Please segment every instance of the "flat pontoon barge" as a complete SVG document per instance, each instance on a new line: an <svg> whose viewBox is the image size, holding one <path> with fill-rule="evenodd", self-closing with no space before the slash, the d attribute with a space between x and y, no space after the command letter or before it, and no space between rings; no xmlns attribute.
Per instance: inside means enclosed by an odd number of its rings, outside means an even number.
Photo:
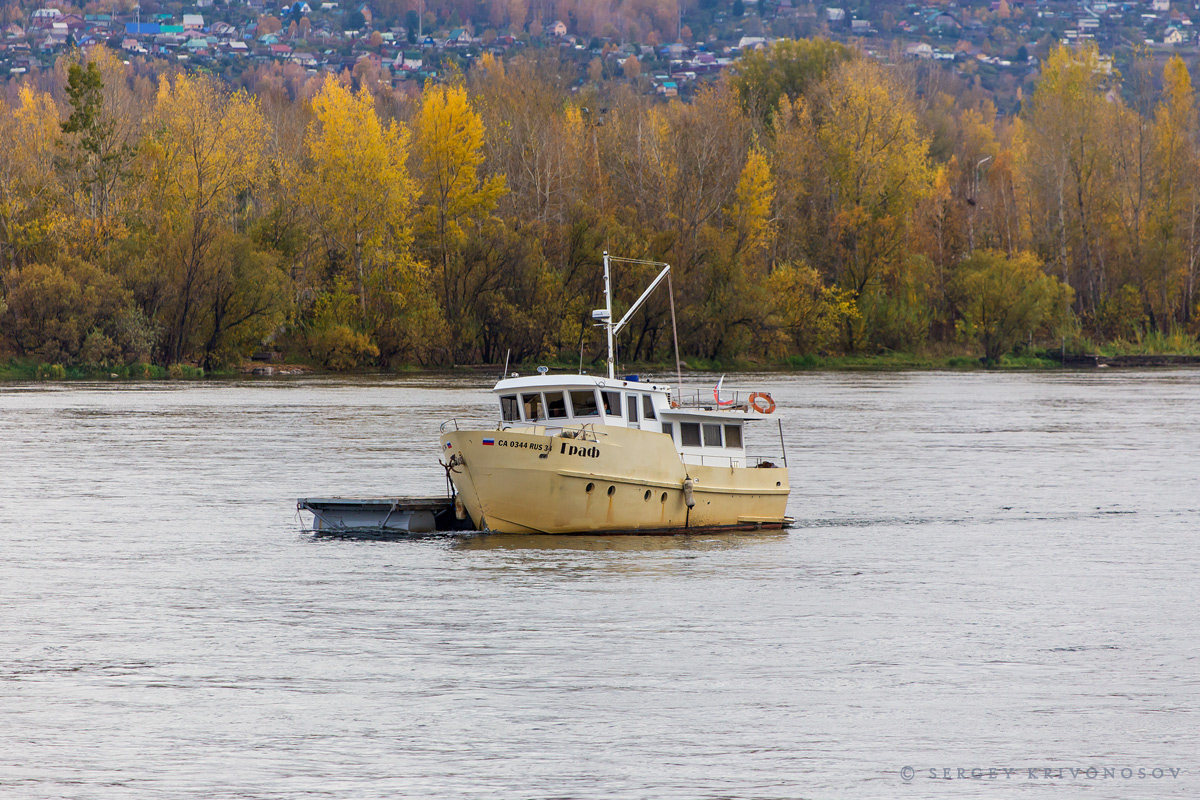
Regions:
<svg viewBox="0 0 1200 800"><path fill-rule="evenodd" d="M297 500L297 510L310 512L314 518L312 530L318 533L429 533L441 531L471 531L475 528L469 519L461 520L456 516L452 499L445 497L350 498L301 498Z"/></svg>

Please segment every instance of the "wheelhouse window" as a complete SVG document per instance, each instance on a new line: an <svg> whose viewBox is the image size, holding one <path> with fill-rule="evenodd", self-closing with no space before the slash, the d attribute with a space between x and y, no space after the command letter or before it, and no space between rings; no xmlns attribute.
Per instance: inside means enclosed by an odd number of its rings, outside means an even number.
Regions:
<svg viewBox="0 0 1200 800"><path fill-rule="evenodd" d="M665 422L661 423L662 427L662 432L670 437L674 440L674 436L673 425L672 423Z"/></svg>
<svg viewBox="0 0 1200 800"><path fill-rule="evenodd" d="M609 416L614 416L618 417L622 416L621 401L621 396L619 392L613 391L602 391L601 396L605 414Z"/></svg>
<svg viewBox="0 0 1200 800"><path fill-rule="evenodd" d="M520 421L520 408L516 395L507 395L500 397L502 414L502 420L509 422Z"/></svg>
<svg viewBox="0 0 1200 800"><path fill-rule="evenodd" d="M521 396L525 414L525 419L529 421L534 421L544 418L544 414L542 408L542 402L540 393L534 393L530 394L524 394Z"/></svg>
<svg viewBox="0 0 1200 800"><path fill-rule="evenodd" d="M638 423L638 395L626 395L626 401L627 421L631 423Z"/></svg>
<svg viewBox="0 0 1200 800"><path fill-rule="evenodd" d="M697 447L701 446L701 442L700 427L699 423L690 423L684 422L680 424L681 444L686 447Z"/></svg>
<svg viewBox="0 0 1200 800"><path fill-rule="evenodd" d="M656 419L652 397L648 395L642 395L643 407L643 417L647 420L652 420Z"/></svg>
<svg viewBox="0 0 1200 800"><path fill-rule="evenodd" d="M563 392L546 392L545 396L547 413L549 418L556 419L567 418L567 410L566 403Z"/></svg>
<svg viewBox="0 0 1200 800"><path fill-rule="evenodd" d="M570 392L570 398L573 411L573 415L577 418L581 417L598 416L599 410L594 390L574 390Z"/></svg>
<svg viewBox="0 0 1200 800"><path fill-rule="evenodd" d="M743 446L742 439L742 427L739 425L724 425L725 441L725 447L739 449Z"/></svg>
<svg viewBox="0 0 1200 800"><path fill-rule="evenodd" d="M704 446L709 447L722 447L721 425L717 424L703 424L703 432Z"/></svg>

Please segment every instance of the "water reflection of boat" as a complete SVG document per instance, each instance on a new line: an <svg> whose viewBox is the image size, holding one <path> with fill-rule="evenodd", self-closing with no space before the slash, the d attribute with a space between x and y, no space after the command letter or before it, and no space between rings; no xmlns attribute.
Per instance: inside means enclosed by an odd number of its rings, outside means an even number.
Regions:
<svg viewBox="0 0 1200 800"><path fill-rule="evenodd" d="M494 387L501 419L492 430L464 430L451 420L440 429L446 467L462 510L480 529L508 533L585 533L604 532L675 533L700 531L780 529L792 522L785 514L789 488L787 467L745 453L744 426L774 411L774 403L766 393L722 397L718 386L710 400L699 392L687 397L682 389L615 375L614 337L670 271L667 265L619 322L613 323L609 255L604 253L606 307L592 313L608 333L607 377L550 374L542 367L537 375L504 377Z"/></svg>
<svg viewBox="0 0 1200 800"><path fill-rule="evenodd" d="M693 535L658 536L598 535L585 536L571 535L490 533L457 537L452 548L456 550L549 550L603 552L695 551L700 552L731 549L752 543L761 543L786 534L780 530L774 530L769 534L765 532L753 534L740 532Z"/></svg>

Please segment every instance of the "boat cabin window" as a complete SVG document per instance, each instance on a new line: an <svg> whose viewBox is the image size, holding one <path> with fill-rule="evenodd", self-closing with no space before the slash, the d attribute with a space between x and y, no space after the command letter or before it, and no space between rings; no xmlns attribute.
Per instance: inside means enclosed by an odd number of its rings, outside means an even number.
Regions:
<svg viewBox="0 0 1200 800"><path fill-rule="evenodd" d="M570 396L573 413L576 418L592 416L599 416L599 411L594 390L574 390L570 392Z"/></svg>
<svg viewBox="0 0 1200 800"><path fill-rule="evenodd" d="M650 395L642 395L643 405L643 415L645 419L650 420L656 419L653 403L652 399Z"/></svg>
<svg viewBox="0 0 1200 800"><path fill-rule="evenodd" d="M689 447L697 447L701 446L700 428L700 423L690 423L685 422L680 423L681 445Z"/></svg>
<svg viewBox="0 0 1200 800"><path fill-rule="evenodd" d="M556 419L567 417L567 410L566 403L563 392L546 392L545 396L547 413L549 418Z"/></svg>
<svg viewBox="0 0 1200 800"><path fill-rule="evenodd" d="M742 448L742 427L739 425L724 425L725 441L726 448Z"/></svg>
<svg viewBox="0 0 1200 800"><path fill-rule="evenodd" d="M662 427L662 432L670 437L674 439L673 423L663 422L665 423L661 423Z"/></svg>
<svg viewBox="0 0 1200 800"><path fill-rule="evenodd" d="M638 423L638 395L626 395L626 402L627 420L631 423Z"/></svg>
<svg viewBox="0 0 1200 800"><path fill-rule="evenodd" d="M507 422L520 421L520 410L516 395L501 396L502 419Z"/></svg>
<svg viewBox="0 0 1200 800"><path fill-rule="evenodd" d="M618 417L622 416L620 393L615 391L601 391L601 395L603 403L605 414L609 416L614 416Z"/></svg>
<svg viewBox="0 0 1200 800"><path fill-rule="evenodd" d="M703 424L703 437L705 446L714 447L718 447L722 446L721 426L718 424Z"/></svg>
<svg viewBox="0 0 1200 800"><path fill-rule="evenodd" d="M525 417L526 421L534 421L544 418L544 414L542 410L542 403L540 393L522 394L522 402L524 407Z"/></svg>

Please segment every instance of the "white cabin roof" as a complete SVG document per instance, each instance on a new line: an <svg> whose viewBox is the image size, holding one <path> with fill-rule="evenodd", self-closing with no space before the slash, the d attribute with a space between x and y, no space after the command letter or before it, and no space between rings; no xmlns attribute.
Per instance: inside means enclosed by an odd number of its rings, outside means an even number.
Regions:
<svg viewBox="0 0 1200 800"><path fill-rule="evenodd" d="M560 389L565 390L596 387L604 389L614 389L635 390L647 392L666 393L670 391L670 386L637 380L619 379L609 379L601 376L579 375L546 374L542 375L523 376L501 379L493 388L493 393L500 394L523 391L542 391Z"/></svg>

